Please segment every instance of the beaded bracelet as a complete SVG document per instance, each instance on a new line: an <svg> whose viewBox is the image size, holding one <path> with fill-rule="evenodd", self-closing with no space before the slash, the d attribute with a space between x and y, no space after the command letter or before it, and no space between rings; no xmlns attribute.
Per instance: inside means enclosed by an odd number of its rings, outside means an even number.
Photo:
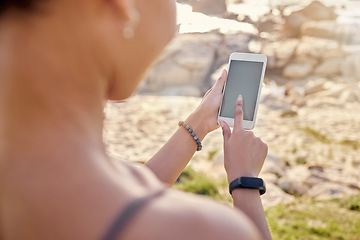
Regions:
<svg viewBox="0 0 360 240"><path fill-rule="evenodd" d="M186 123L182 121L179 121L178 125L184 127L191 135L195 141L197 145L197 151L200 151L202 149L202 145L200 140L192 128Z"/></svg>

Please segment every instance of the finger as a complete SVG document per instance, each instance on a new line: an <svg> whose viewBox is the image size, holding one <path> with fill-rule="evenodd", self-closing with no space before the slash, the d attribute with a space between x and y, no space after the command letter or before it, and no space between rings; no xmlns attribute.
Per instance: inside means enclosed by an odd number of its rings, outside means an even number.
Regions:
<svg viewBox="0 0 360 240"><path fill-rule="evenodd" d="M223 135L224 141L225 146L227 142L231 135L231 131L229 126L223 121L221 121L220 124L222 128Z"/></svg>
<svg viewBox="0 0 360 240"><path fill-rule="evenodd" d="M221 93L222 93L227 77L227 72L224 68L222 72L222 73L218 80L218 82L217 80L213 87L213 91L220 94Z"/></svg>
<svg viewBox="0 0 360 240"><path fill-rule="evenodd" d="M206 98L212 90L214 88L210 88L205 94L203 98Z"/></svg>
<svg viewBox="0 0 360 240"><path fill-rule="evenodd" d="M236 99L235 108L234 125L234 131L244 130L243 129L243 99L241 95L240 94L237 100Z"/></svg>

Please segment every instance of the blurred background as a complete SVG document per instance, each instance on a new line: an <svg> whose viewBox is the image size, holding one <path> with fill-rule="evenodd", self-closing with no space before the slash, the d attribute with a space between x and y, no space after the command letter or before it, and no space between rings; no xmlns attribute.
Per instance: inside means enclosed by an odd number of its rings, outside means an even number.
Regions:
<svg viewBox="0 0 360 240"><path fill-rule="evenodd" d="M227 66L229 55L234 52L264 53L269 59L254 133L269 145L269 153L261 174L269 189L262 199L274 239L360 239L360 45L360 0L319 1L267 0L177 0L178 34L153 66L134 96L124 103L107 103L104 136L109 154L114 157L136 162L146 162L167 140L176 131L178 120L184 120L198 106L204 93L209 89ZM220 202L231 204L223 163L222 136L221 130L216 130L205 138L202 151L197 152L173 188L210 196Z"/></svg>

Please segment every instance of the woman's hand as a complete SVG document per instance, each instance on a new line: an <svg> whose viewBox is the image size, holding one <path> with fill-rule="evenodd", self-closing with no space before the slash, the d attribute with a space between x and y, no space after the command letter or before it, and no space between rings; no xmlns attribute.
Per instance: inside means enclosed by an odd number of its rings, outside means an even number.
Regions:
<svg viewBox="0 0 360 240"><path fill-rule="evenodd" d="M257 177L262 167L267 154L268 149L267 145L258 138L254 136L253 132L243 130L243 100L240 95L235 104L235 111L234 128L232 133L227 124L222 121L221 124L223 130L224 144L224 163L228 178L229 183L239 177Z"/></svg>
<svg viewBox="0 0 360 240"><path fill-rule="evenodd" d="M217 81L212 88L207 91L197 109L190 115L186 121L189 125L193 127L197 134L199 131L199 138L203 138L208 133L218 128L219 126L217 122L218 111L221 103L222 97L222 93L227 77L227 72L224 68L221 75ZM196 131L197 127L200 130Z"/></svg>

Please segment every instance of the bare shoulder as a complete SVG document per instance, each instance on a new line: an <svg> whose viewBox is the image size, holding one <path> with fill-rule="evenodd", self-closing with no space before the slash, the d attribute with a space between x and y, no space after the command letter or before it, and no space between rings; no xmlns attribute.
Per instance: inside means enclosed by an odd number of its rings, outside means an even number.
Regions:
<svg viewBox="0 0 360 240"><path fill-rule="evenodd" d="M261 239L259 234L253 223L241 212L228 206L216 202L210 199L170 189L161 197L161 198L154 200L128 230L126 234L125 239L194 239L225 239L229 240L248 239L254 240ZM141 227L141 231L135 231Z"/></svg>

